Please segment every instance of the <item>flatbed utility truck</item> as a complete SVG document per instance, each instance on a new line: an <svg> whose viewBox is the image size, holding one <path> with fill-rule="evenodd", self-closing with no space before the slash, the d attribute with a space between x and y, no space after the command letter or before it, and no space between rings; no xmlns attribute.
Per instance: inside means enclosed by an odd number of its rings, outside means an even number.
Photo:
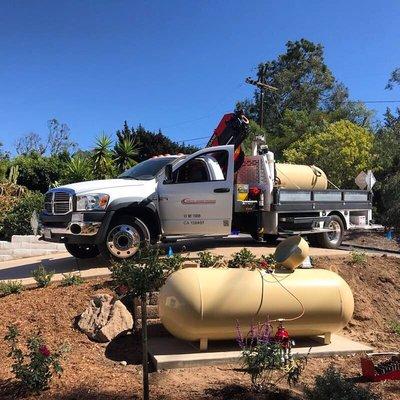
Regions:
<svg viewBox="0 0 400 400"><path fill-rule="evenodd" d="M133 257L142 242L156 243L162 241L171 241L182 238L223 237L236 233L250 234L257 241L271 242L279 236L306 235L312 243L328 248L339 248L346 230L358 228L368 229L372 227L372 190L351 190L327 189L327 178L322 170L314 166L280 164L275 162L273 153L258 139L253 142L252 156L244 156L240 146L246 136L248 120L241 114L226 114L206 147L190 155L167 155L154 157L138 164L124 172L116 179L100 180L76 183L52 189L45 194L45 207L40 216L40 232L44 241L65 243L66 249L76 258L89 258L102 254L108 258L123 259Z"/></svg>

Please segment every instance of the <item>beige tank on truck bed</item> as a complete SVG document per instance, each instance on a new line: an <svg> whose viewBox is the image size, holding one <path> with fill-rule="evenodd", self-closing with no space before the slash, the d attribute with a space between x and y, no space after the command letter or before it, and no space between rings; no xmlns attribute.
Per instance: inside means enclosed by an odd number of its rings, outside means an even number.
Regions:
<svg viewBox="0 0 400 400"><path fill-rule="evenodd" d="M323 170L315 166L280 163L275 163L276 173L276 186L287 189L323 190L326 190L328 186L328 182L327 177Z"/></svg>

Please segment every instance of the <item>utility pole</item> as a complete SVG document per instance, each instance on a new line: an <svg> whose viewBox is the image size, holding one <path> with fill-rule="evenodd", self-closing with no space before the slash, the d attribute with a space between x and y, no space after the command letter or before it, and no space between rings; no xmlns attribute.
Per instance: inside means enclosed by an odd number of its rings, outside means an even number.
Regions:
<svg viewBox="0 0 400 400"><path fill-rule="evenodd" d="M262 68L261 72L257 81L249 77L245 79L245 82L254 86L258 87L260 90L260 101L259 120L259 124L262 129L264 122L264 102L265 90L276 91L279 89L265 83L265 65L263 65Z"/></svg>

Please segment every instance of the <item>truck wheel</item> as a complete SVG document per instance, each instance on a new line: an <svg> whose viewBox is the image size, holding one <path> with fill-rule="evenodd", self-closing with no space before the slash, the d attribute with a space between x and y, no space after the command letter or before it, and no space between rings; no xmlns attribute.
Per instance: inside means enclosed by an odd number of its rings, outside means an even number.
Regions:
<svg viewBox="0 0 400 400"><path fill-rule="evenodd" d="M342 221L340 217L336 215L331 215L331 221L325 223L324 227L332 229L334 230L331 232L326 232L316 235L319 245L324 248L334 249L339 248L342 242L344 234L344 226Z"/></svg>
<svg viewBox="0 0 400 400"><path fill-rule="evenodd" d="M65 243L65 246L67 250L70 254L76 258L83 259L94 258L100 254L100 252L97 246L98 245L90 244L77 244Z"/></svg>
<svg viewBox="0 0 400 400"><path fill-rule="evenodd" d="M118 261L119 260L131 258L137 253L142 243L149 240L149 233L145 224L137 218L130 215L120 215L110 226L107 233L105 243L99 246L101 254L104 258Z"/></svg>
<svg viewBox="0 0 400 400"><path fill-rule="evenodd" d="M263 234L263 239L266 244L271 245L277 245L278 241L279 235L269 234L265 234L264 236Z"/></svg>

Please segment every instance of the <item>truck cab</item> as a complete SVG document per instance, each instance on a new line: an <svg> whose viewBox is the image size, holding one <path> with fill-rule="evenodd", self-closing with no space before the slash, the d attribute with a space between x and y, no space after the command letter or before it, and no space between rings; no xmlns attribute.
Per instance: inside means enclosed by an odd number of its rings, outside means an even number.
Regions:
<svg viewBox="0 0 400 400"><path fill-rule="evenodd" d="M180 155L155 157L136 165L122 174L116 179L83 182L67 185L52 189L45 194L45 207L40 216L42 240L65 243L67 250L77 258L91 258L101 253L108 258L120 259L132 257L137 251L141 242L155 243L168 237L207 236L226 236L231 232L233 195L233 157L234 145L225 145L201 150L190 156Z"/></svg>

